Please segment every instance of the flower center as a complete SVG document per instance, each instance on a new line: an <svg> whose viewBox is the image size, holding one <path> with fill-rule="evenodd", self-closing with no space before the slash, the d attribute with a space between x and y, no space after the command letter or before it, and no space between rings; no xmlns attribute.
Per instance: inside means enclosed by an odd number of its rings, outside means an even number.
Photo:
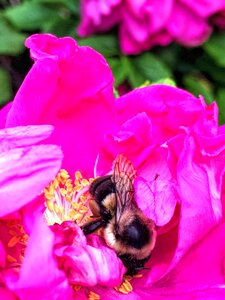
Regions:
<svg viewBox="0 0 225 300"><path fill-rule="evenodd" d="M46 209L44 213L48 225L52 225L56 223L60 224L65 221L75 221L79 227L88 221L91 214L88 203L89 199L89 194L88 192L90 183L95 179L92 178L88 180L84 178L80 172L75 172L75 180L73 181L66 170L62 169L56 177L44 190Z"/></svg>
<svg viewBox="0 0 225 300"><path fill-rule="evenodd" d="M89 208L89 198L90 200L89 187L92 182L93 182L94 178L88 180L84 178L78 170L75 174L75 180L73 181L66 170L62 169L53 181L44 189L45 203L46 209L44 213L48 225L52 225L56 223L60 224L65 221L75 221L78 226L81 226L90 220L92 213ZM133 277L124 275L123 281L120 286L113 288L118 292L124 294L128 294L133 290L132 286L130 282ZM100 299L99 295L89 290L88 299L92 300L96 300ZM73 286L74 291L77 291L82 287L78 285ZM143 275L139 274L133 278L139 278ZM102 235L100 230L99 230L97 234Z"/></svg>

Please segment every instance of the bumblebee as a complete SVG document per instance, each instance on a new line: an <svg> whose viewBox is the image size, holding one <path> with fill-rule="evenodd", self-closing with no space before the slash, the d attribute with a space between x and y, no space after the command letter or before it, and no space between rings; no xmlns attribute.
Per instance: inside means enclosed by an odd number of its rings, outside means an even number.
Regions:
<svg viewBox="0 0 225 300"><path fill-rule="evenodd" d="M107 245L115 250L118 256L122 261L127 270L127 275L134 275L140 270L144 268L144 264L149 260L156 241L156 227L153 221L147 218L138 207L135 200L134 185L133 185L136 174L133 166L129 160L122 155L118 155L113 164L113 171L112 175L103 176L94 180L90 186L89 191L92 198L88 203L93 214L94 220L82 226L82 229L85 235L87 235L102 227L104 232L104 237Z"/></svg>

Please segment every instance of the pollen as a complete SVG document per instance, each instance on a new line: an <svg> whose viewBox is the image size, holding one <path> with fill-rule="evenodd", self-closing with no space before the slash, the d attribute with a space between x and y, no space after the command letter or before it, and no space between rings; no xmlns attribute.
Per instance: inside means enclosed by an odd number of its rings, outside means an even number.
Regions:
<svg viewBox="0 0 225 300"><path fill-rule="evenodd" d="M133 289L133 288L130 282L132 278L131 276L124 276L122 284L114 288L117 291L123 294L127 294L131 292Z"/></svg>
<svg viewBox="0 0 225 300"><path fill-rule="evenodd" d="M100 299L100 295L99 295L96 293L92 291L91 290L88 296L88 299L91 300L99 300Z"/></svg>
<svg viewBox="0 0 225 300"><path fill-rule="evenodd" d="M22 225L19 220L7 220L5 223L8 230L7 229L8 234L7 249L7 263L11 265L12 264L16 264L21 265L24 258L25 248L26 250L27 242L29 237L24 230L23 226Z"/></svg>
<svg viewBox="0 0 225 300"><path fill-rule="evenodd" d="M18 260L14 257L8 254L6 258L7 260L7 262L12 263L16 263L17 261Z"/></svg>
<svg viewBox="0 0 225 300"><path fill-rule="evenodd" d="M44 189L45 203L46 209L44 213L45 217L47 221L48 225L52 225L56 223L60 224L65 221L74 221L80 226L89 220L91 213L88 205L89 199L89 195L88 188L93 179L87 179L82 176L81 172L77 171L74 176L74 182L70 177L70 176L66 170L62 169L58 174L54 180Z"/></svg>

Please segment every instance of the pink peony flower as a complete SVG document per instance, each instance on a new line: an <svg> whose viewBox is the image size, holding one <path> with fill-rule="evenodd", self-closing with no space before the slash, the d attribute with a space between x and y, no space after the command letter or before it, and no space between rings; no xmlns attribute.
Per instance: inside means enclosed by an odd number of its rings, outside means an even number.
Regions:
<svg viewBox="0 0 225 300"><path fill-rule="evenodd" d="M76 172L74 185L66 172L62 171L45 191L46 205L45 217L51 225L57 221L58 225L49 226L44 221L40 201L27 206L23 211L23 224L30 234L23 262L19 273L11 272L4 273L4 286L17 295L21 299L100 299L119 299L124 298L133 299L225 299L224 283L225 224L223 214L224 200L221 195L224 172L225 146L225 126L218 126L218 114L216 102L207 106L202 97L197 98L185 91L171 86L157 85L137 89L117 99L113 99L112 88L113 80L111 72L103 57L88 47L80 47L70 38L58 39L51 35L34 35L29 38L27 42L35 62L12 104L2 111L2 127L12 126L49 123L56 127L53 137L49 137L46 143L53 142L61 146L64 153L63 167L69 170L71 175ZM137 278L125 278L122 286L115 288L125 271L114 250L107 247L103 239L95 235L86 238L73 221L83 222L87 211L85 194L93 174L104 175L111 171L113 161L119 152L132 161L138 175L135 182L136 199L139 206L147 216L154 220L159 227L157 241L150 260L147 264L148 270L143 270ZM86 180L77 171L81 171L85 176ZM4 248L0 247L0 253L4 253Z"/></svg>
<svg viewBox="0 0 225 300"><path fill-rule="evenodd" d="M191 47L200 45L208 38L212 30L210 25L209 18L225 9L225 2L222 0L212 1L208 0L204 1L198 0L194 2L189 0L175 0L177 1L165 0L162 2L145 0L141 1L108 1L104 4L97 0L81 0L81 22L78 28L78 33L82 36L90 35L96 32L103 32L111 29L114 25L119 24L119 33L121 48L125 54L136 54L149 49L156 45L160 45L164 46L169 44L173 40L182 45Z"/></svg>

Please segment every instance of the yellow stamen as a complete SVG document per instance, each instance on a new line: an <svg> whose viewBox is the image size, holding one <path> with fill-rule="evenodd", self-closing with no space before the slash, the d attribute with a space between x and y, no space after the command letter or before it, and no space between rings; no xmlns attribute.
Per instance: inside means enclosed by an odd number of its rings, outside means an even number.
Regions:
<svg viewBox="0 0 225 300"><path fill-rule="evenodd" d="M75 178L74 183L72 180L66 170L62 169L56 177L43 191L46 199L46 204L45 217L49 225L53 225L55 223L61 224L63 222L67 220L76 221L79 226L83 224L87 219L90 214L90 211L88 205L88 186L90 185L90 181L82 177L82 175L79 171L75 173ZM81 191L84 190L84 193Z"/></svg>
<svg viewBox="0 0 225 300"><path fill-rule="evenodd" d="M47 207L51 212L54 211L54 204L50 199L46 199L46 203ZM45 196L46 198L46 195Z"/></svg>
<svg viewBox="0 0 225 300"><path fill-rule="evenodd" d="M75 173L75 179L77 180L82 179L82 176L80 172L78 171L76 172Z"/></svg>
<svg viewBox="0 0 225 300"><path fill-rule="evenodd" d="M99 295L96 293L92 291L90 291L88 297L89 300L99 300L100 299L100 295Z"/></svg>
<svg viewBox="0 0 225 300"><path fill-rule="evenodd" d="M89 181L85 179L82 179L81 182L83 186L84 187L88 185L89 185Z"/></svg>
<svg viewBox="0 0 225 300"><path fill-rule="evenodd" d="M8 256L6 258L9 263L16 263L17 261L17 259L10 255L6 255Z"/></svg>
<svg viewBox="0 0 225 300"><path fill-rule="evenodd" d="M67 190L63 188L61 188L60 191L62 196L65 196L67 194Z"/></svg>
<svg viewBox="0 0 225 300"><path fill-rule="evenodd" d="M8 228L8 230L9 238L7 244L8 249L7 250L7 260L8 264L13 263L18 263L19 266L22 262L27 244L28 238L29 238L27 234L26 234L22 225L21 225L19 220L9 220L4 222ZM13 257L12 255L13 252Z"/></svg>
<svg viewBox="0 0 225 300"><path fill-rule="evenodd" d="M124 278L122 284L117 287L113 288L117 291L121 293L126 294L130 293L133 289L132 284L131 286L130 280L133 278L130 276L124 276Z"/></svg>
<svg viewBox="0 0 225 300"><path fill-rule="evenodd" d="M8 243L8 247L11 248L13 247L19 242L20 238L21 237L15 236L13 236Z"/></svg>

